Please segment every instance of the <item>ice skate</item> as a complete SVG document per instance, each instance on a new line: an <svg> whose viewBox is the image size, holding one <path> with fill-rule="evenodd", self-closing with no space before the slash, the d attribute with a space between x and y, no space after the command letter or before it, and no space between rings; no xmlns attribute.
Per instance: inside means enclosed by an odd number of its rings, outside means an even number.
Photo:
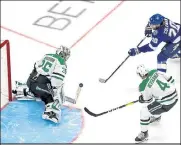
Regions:
<svg viewBox="0 0 181 145"><path fill-rule="evenodd" d="M57 109L55 105L54 107L54 103L49 103L48 105L47 103L44 113L42 114L42 118L46 120L49 120L55 123L59 123L60 121L59 117L59 113L61 113L61 111L58 107Z"/></svg>
<svg viewBox="0 0 181 145"><path fill-rule="evenodd" d="M34 100L39 101L40 99L35 97L29 90L26 84L16 81L15 82L15 86L16 86L14 90L12 90L13 96L14 94L15 99L20 100Z"/></svg>
<svg viewBox="0 0 181 145"><path fill-rule="evenodd" d="M59 123L59 115L53 112L54 111L47 112L45 111L42 116L43 119L51 121L55 123Z"/></svg>
<svg viewBox="0 0 181 145"><path fill-rule="evenodd" d="M161 118L161 116L157 117L157 118L153 116L151 116L150 121L150 123L159 122L160 122Z"/></svg>
<svg viewBox="0 0 181 145"><path fill-rule="evenodd" d="M148 131L144 132L141 132L135 139L136 143L141 143L148 140Z"/></svg>

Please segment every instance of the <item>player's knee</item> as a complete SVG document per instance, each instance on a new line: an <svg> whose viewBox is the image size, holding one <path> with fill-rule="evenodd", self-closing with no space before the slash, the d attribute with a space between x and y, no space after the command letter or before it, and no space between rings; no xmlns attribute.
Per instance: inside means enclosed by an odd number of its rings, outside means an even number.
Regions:
<svg viewBox="0 0 181 145"><path fill-rule="evenodd" d="M54 102L54 100L52 96L53 95L47 94L45 94L40 97L41 99L45 104L45 105L49 103Z"/></svg>
<svg viewBox="0 0 181 145"><path fill-rule="evenodd" d="M140 118L142 119L146 119L150 117L151 115L147 107L143 107L140 112Z"/></svg>

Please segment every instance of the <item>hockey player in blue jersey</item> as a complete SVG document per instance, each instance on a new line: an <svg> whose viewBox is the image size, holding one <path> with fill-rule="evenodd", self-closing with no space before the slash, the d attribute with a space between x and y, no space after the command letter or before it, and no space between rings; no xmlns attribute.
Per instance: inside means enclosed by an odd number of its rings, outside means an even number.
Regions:
<svg viewBox="0 0 181 145"><path fill-rule="evenodd" d="M165 73L167 69L167 60L170 58L180 58L181 53L180 52L180 48L181 48L180 44L181 40L180 42L181 35L180 24L173 22L167 18L159 14L154 14L154 15L150 17L149 22L146 27L145 31L145 35L148 37L152 37L152 40L147 44L141 47L137 48L131 48L128 52L128 53L130 56L134 56L142 52L143 53L154 51L158 47L161 42L165 42L166 44L162 49L160 53L158 54L157 59L157 70L162 73Z"/></svg>

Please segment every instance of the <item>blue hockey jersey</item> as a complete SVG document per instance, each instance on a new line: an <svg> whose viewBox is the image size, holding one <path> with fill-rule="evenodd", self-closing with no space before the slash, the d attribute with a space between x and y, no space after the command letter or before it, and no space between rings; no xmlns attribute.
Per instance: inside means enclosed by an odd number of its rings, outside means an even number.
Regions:
<svg viewBox="0 0 181 145"><path fill-rule="evenodd" d="M139 51L142 52L154 51L158 47L161 42L172 43L178 43L181 39L181 35L180 24L176 23L172 21L167 18L165 18L164 21L164 25L162 25L156 30L152 32L152 40L147 44L139 48Z"/></svg>

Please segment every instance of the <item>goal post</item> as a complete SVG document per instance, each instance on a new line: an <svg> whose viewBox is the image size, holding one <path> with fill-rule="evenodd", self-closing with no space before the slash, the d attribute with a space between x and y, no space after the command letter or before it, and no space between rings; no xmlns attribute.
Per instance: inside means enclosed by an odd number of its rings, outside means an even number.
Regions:
<svg viewBox="0 0 181 145"><path fill-rule="evenodd" d="M1 40L0 46L1 64L1 91L0 89L1 93L1 107L10 101L12 101L12 90L11 73L11 66L10 49L10 44L9 40Z"/></svg>

